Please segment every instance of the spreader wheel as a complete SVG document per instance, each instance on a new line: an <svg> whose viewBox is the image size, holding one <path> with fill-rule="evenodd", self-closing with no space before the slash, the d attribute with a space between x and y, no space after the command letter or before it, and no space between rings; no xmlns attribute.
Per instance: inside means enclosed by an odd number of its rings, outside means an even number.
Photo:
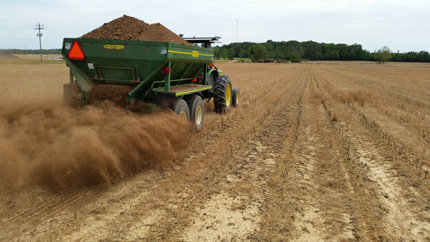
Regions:
<svg viewBox="0 0 430 242"><path fill-rule="evenodd" d="M235 107L238 105L239 101L239 89L237 88L233 88L232 93L232 106Z"/></svg>
<svg viewBox="0 0 430 242"><path fill-rule="evenodd" d="M187 102L190 112L190 120L193 124L196 130L196 131L200 131L203 127L204 119L204 104L200 96L194 94L187 98Z"/></svg>
<svg viewBox="0 0 430 242"><path fill-rule="evenodd" d="M229 77L225 75L220 75L216 80L214 86L214 101L215 111L219 113L223 113L224 112L230 108L232 104L232 91L231 82Z"/></svg>
<svg viewBox="0 0 430 242"><path fill-rule="evenodd" d="M186 102L182 99L178 99L175 104L174 111L174 112L180 116L183 120L188 121L190 120L190 114L188 106Z"/></svg>

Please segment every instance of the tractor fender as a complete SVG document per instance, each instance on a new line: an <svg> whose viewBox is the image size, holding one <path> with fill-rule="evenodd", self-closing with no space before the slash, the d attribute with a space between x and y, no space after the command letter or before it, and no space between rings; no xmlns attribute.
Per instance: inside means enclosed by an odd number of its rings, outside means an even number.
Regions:
<svg viewBox="0 0 430 242"><path fill-rule="evenodd" d="M215 70L212 70L208 71L206 78L206 82L205 85L211 85L212 87L213 88L207 91L211 93L212 95L214 91L214 87L215 81L220 74L219 75L219 71L214 69Z"/></svg>
<svg viewBox="0 0 430 242"><path fill-rule="evenodd" d="M221 70L217 69L212 69L207 72L207 76L214 75L215 75L215 79L220 75L224 74L223 73Z"/></svg>
<svg viewBox="0 0 430 242"><path fill-rule="evenodd" d="M212 69L207 72L206 77L205 85L211 85L212 87L212 88L208 90L203 92L202 95L203 99L209 99L213 97L215 90L215 81L217 80L218 76L222 75L222 71L218 69Z"/></svg>

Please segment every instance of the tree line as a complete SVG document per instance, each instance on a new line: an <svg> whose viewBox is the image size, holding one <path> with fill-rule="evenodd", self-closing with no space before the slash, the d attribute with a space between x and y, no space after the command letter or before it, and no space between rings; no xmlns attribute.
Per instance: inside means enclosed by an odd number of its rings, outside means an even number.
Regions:
<svg viewBox="0 0 430 242"><path fill-rule="evenodd" d="M13 54L40 54L40 49L4 49L0 49L0 53ZM61 49L42 49L42 54L61 54Z"/></svg>
<svg viewBox="0 0 430 242"><path fill-rule="evenodd" d="M216 59L248 58L255 62L267 60L276 61L284 61L299 62L303 60L351 60L374 61L381 63L386 61L403 62L430 62L430 54L426 51L400 53L400 52L393 53L386 45L378 50L373 52L363 49L360 44L355 44L349 45L345 44L323 43L319 43L312 41L307 41L301 42L293 40L276 42L276 41L269 40L264 43L245 42L233 43L226 45L214 47L214 54ZM40 54L40 50L36 49L29 49L25 50L21 49L0 49L0 53L17 54ZM61 49L43 49L42 54L61 54Z"/></svg>
<svg viewBox="0 0 430 242"><path fill-rule="evenodd" d="M362 45L358 44L346 45L348 44L319 43L312 41L307 41L301 42L293 40L276 42L276 41L269 40L264 43L243 42L213 47L215 58L220 59L249 58L254 62L267 60L276 61L285 61L298 62L304 60L340 60L344 61L349 60L374 61L381 63L386 61L409 62L430 62L430 55L427 51L400 53L392 53L389 48L385 46L378 50L373 52L363 49Z"/></svg>

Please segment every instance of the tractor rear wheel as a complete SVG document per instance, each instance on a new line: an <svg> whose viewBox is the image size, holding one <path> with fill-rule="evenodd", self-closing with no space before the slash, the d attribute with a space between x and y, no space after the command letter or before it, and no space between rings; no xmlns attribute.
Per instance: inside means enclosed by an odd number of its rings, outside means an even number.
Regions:
<svg viewBox="0 0 430 242"><path fill-rule="evenodd" d="M214 86L214 101L215 111L219 113L223 113L231 107L232 103L232 91L231 82L229 77L225 75L220 75L216 80Z"/></svg>
<svg viewBox="0 0 430 242"><path fill-rule="evenodd" d="M179 115L179 117L185 121L189 121L190 119L190 114L188 106L186 102L182 99L178 99L175 104L174 108L174 112L178 115Z"/></svg>
<svg viewBox="0 0 430 242"><path fill-rule="evenodd" d="M239 101L239 89L237 88L233 88L232 93L232 106L235 107L238 105Z"/></svg>
<svg viewBox="0 0 430 242"><path fill-rule="evenodd" d="M196 131L200 131L203 127L204 119L204 104L200 96L198 95L193 94L187 98L187 102L190 112L190 119L191 123L195 126Z"/></svg>

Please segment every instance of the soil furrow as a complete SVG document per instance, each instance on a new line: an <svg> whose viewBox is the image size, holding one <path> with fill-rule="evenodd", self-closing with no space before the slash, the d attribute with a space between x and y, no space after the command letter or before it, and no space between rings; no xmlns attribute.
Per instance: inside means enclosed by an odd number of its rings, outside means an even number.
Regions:
<svg viewBox="0 0 430 242"><path fill-rule="evenodd" d="M411 193L397 180L404 180L408 181L410 178L401 178L392 173L393 169L385 160L387 155L386 147L373 138L373 133L365 130L369 125L362 126L362 122L355 121L338 111L333 111L339 121L348 120L348 125L340 124L343 127L340 132L346 137L346 141L351 159L351 166L353 169L350 173L357 174L357 177L362 176L361 180L355 181L370 190L365 193L376 195L374 200L369 199L365 210L372 209L375 217L367 221L367 229L370 224L373 231L370 233L372 239L383 239L406 240L417 238L425 239L425 235L428 231L425 219L420 219L416 220L411 218L419 218L420 211L425 205L425 198L423 202L416 194ZM412 204L409 199L398 199L404 197L414 197ZM385 221L381 223L375 224L374 219ZM355 110L351 113L357 114L356 108ZM423 224L419 227L414 227L418 224ZM352 104L343 105L353 107ZM362 194L364 199L366 194ZM417 200L422 202L417 204ZM376 230L375 225L379 226ZM393 177L397 178L393 181ZM337 105L331 104L335 107Z"/></svg>
<svg viewBox="0 0 430 242"><path fill-rule="evenodd" d="M209 159L213 161L208 170L203 169L199 172L200 176L195 178L194 183L203 180L206 184L203 188L199 186L195 187L186 187L193 193L198 195L192 197L194 207L181 209L191 210L191 215L201 217L197 220L176 214L180 219L188 222L182 225L187 225L182 236L186 240L207 240L220 239L205 229L209 228L217 234L223 234L223 238L230 239L237 239L250 237L257 228L258 221L253 221L251 229L246 229L238 226L233 218L238 215L234 212L238 209L244 214L240 220L251 220L249 213L253 214L260 205L259 191L250 190L256 188L255 178L266 172L259 171L261 164L254 162L260 162L260 152L268 150L261 138L261 132L273 132L264 130L265 124L270 117L276 117L280 113L277 111L284 108L282 100L291 95L294 85L291 81L295 76L279 78L274 79L275 85L268 85L267 93L258 105L251 107L243 115L253 117L253 124L246 129L239 122L223 134L227 136L235 135L231 143L218 143L211 148L221 152L212 152ZM159 227L149 235L152 239L168 239L166 232L163 227ZM208 210L215 210L220 209L225 213L230 214L233 220L229 222L209 213ZM234 234L231 229L242 229L246 233ZM225 222L231 225L221 230L216 229ZM178 219L167 216L162 220L167 222ZM252 112L258 111L263 116L255 116ZM192 157L197 163L203 157ZM183 231L179 228L175 226L174 230ZM222 208L218 208L219 204L224 204ZM274 128L279 127L275 125L270 127ZM175 237L179 235L169 235Z"/></svg>

